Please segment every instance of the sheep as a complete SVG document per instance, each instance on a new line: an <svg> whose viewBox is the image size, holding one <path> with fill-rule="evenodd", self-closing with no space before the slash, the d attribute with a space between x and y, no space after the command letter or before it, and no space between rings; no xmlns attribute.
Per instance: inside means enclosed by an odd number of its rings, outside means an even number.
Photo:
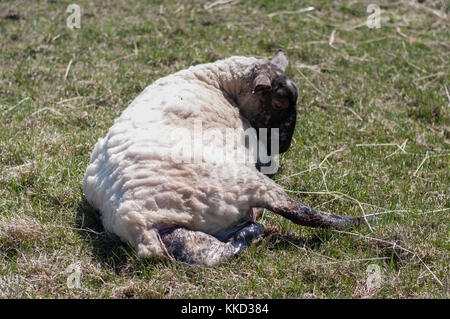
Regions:
<svg viewBox="0 0 450 319"><path fill-rule="evenodd" d="M249 57L235 56L212 63L196 65L159 79L149 86L127 107L109 130L106 137L99 139L94 148L84 178L83 191L88 202L99 211L104 228L132 245L140 257L165 257L189 263L210 266L218 264L239 253L263 232L263 226L255 222L258 209L267 209L300 225L315 227L333 227L340 228L358 226L364 222L361 218L340 216L317 211L306 205L290 198L283 189L267 176L274 172L268 171L265 176L263 169L270 165L259 161L238 161L239 156L255 148L249 145L252 136L267 143L259 143L258 149L265 151L272 160L278 153L286 152L290 146L295 125L298 89L285 73L289 58L284 50L278 49L271 60ZM206 135L228 130L238 140L245 142L225 145L222 138L210 139L194 136L198 124ZM275 139L263 138L257 129L265 129ZM204 152L197 160L195 150ZM279 148L274 150L271 143ZM220 161L225 156L228 160Z"/></svg>

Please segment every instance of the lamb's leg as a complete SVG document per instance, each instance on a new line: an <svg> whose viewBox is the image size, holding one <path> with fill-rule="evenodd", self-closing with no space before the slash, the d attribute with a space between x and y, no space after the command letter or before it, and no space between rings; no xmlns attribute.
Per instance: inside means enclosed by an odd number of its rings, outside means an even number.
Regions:
<svg viewBox="0 0 450 319"><path fill-rule="evenodd" d="M256 223L251 220L240 224L230 229L215 235L213 236L223 242L227 242L232 239L235 235L237 235L242 231L246 231L245 229L249 227L255 231L261 227L264 227L260 224Z"/></svg>
<svg viewBox="0 0 450 319"><path fill-rule="evenodd" d="M183 228L178 228L171 232L162 234L161 238L169 254L177 260L184 262L209 266L214 266L242 252L251 242L255 238L262 234L263 228L260 224L250 222L241 227L233 234L228 233L226 242L221 241L215 237L199 231L194 231Z"/></svg>
<svg viewBox="0 0 450 319"><path fill-rule="evenodd" d="M254 222L247 222L244 227L234 233L232 237L229 238L227 242L232 244L235 249L235 254L239 254L246 248L250 245L253 240L263 235L264 231L264 225Z"/></svg>
<svg viewBox="0 0 450 319"><path fill-rule="evenodd" d="M266 208L288 219L297 224L305 226L328 228L328 227L342 229L356 226L357 227L365 224L364 219L357 217L336 215L314 210L314 209L300 202L296 202L288 197L284 202L266 207Z"/></svg>

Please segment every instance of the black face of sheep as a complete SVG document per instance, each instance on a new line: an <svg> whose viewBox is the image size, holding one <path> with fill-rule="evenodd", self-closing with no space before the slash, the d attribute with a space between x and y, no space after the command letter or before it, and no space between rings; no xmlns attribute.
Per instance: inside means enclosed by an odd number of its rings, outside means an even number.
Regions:
<svg viewBox="0 0 450 319"><path fill-rule="evenodd" d="M248 89L241 92L238 96L238 103L241 107L243 114L254 128L267 128L267 137L271 136L272 129L276 128L279 129L279 153L286 152L290 146L291 141L294 131L296 120L296 106L298 95L298 90L296 86L285 73L286 68L288 64L288 58L285 50L279 49L275 54L271 62L265 59L259 60L253 70L253 74L251 78L250 90ZM258 135L258 138L263 139L267 147L268 155L273 155L271 144L271 139Z"/></svg>

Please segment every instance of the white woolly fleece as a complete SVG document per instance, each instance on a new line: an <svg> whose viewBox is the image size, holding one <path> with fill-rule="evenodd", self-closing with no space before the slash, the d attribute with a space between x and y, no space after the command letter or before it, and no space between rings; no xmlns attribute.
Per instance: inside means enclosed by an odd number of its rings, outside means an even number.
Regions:
<svg viewBox="0 0 450 319"><path fill-rule="evenodd" d="M211 234L215 234L228 229L247 219L249 207L261 207L265 202L274 200L278 193L269 189L276 184L257 171L252 163L239 163L235 161L218 162L225 151L229 157L242 155L246 148L240 144L225 148L217 139L209 142L194 134L194 124L201 121L203 134L232 127L236 138L245 131L245 122L233 101L249 71L249 67L256 62L256 58L232 57L214 63L198 65L157 80L143 91L129 106L115 122L104 138L100 138L95 146L85 175L83 190L88 202L99 210L104 227L107 231L117 234L121 239L134 245L140 255L162 255L164 250L157 231L172 225L177 225ZM182 143L190 142L189 135L207 151L207 156L197 163L192 163L191 148Z"/></svg>

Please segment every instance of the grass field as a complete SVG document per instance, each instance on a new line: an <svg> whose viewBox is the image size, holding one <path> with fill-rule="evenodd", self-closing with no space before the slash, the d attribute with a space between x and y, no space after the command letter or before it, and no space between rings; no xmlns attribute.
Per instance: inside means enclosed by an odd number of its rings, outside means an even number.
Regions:
<svg viewBox="0 0 450 319"><path fill-rule="evenodd" d="M447 1L373 1L380 6L380 28L369 28L367 7L372 1L166 1L1 1L0 9L0 296L26 298L425 298L448 298L450 183L449 7ZM104 136L114 120L142 90L156 79L194 64L208 62L234 55L271 56L277 47L285 48L291 58L287 72L299 87L298 118L292 149L282 156L282 170L274 177L292 196L320 210L356 216L377 214L378 222L369 228L341 231L311 229L297 226L269 212L263 213L262 224L279 228L277 232L261 240L242 255L225 264L209 269L165 261L137 259L133 249L105 233L92 217L94 212L83 199L81 184L91 151L98 138ZM66 24L68 4L77 3L81 9L80 28L71 30ZM380 286L369 289L367 281L378 274L368 272L374 267L379 270ZM78 272L81 285L71 288L66 283ZM314 10L298 12L312 5Z"/></svg>

